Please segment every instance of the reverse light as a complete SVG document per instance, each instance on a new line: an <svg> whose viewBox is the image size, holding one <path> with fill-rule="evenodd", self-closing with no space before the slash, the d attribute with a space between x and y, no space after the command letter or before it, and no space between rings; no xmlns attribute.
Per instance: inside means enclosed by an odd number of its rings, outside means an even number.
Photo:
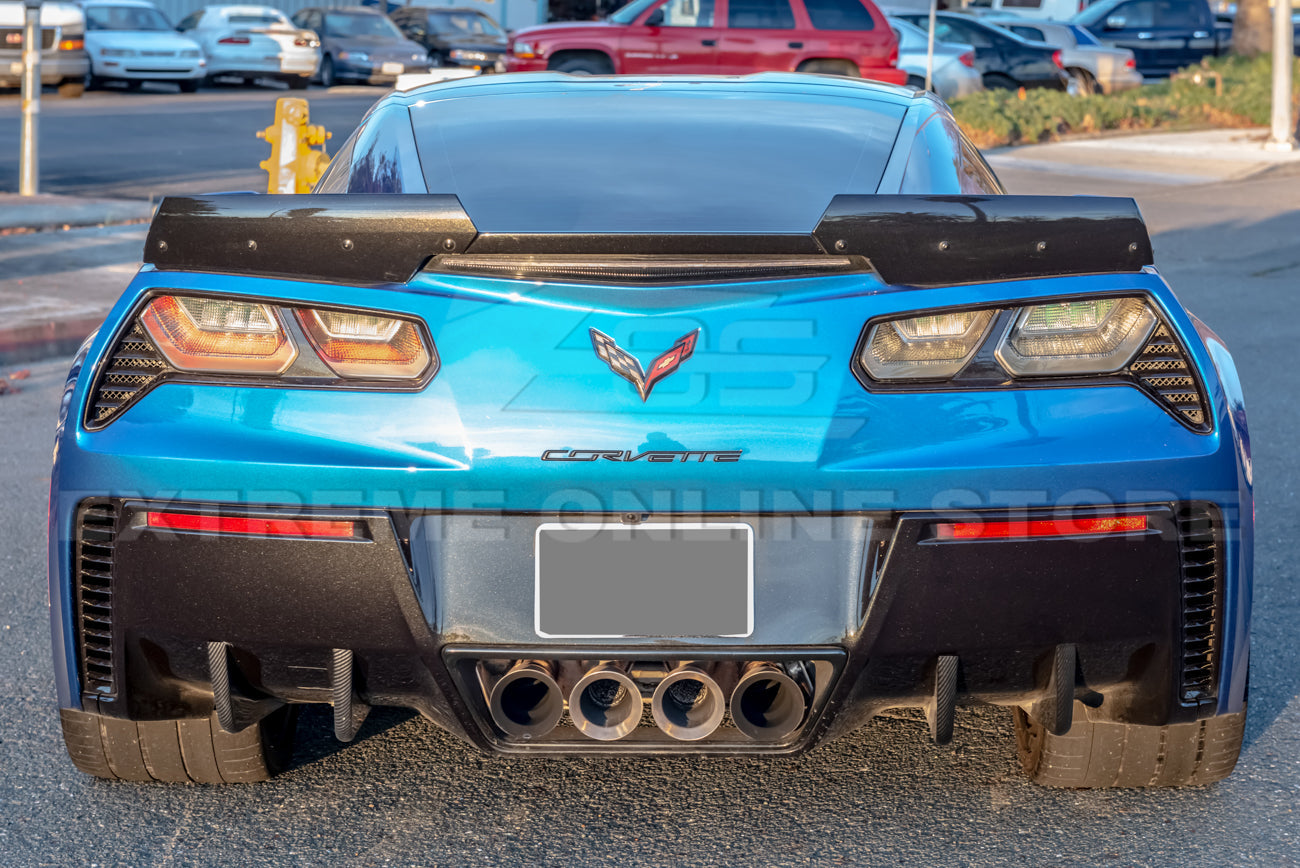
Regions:
<svg viewBox="0 0 1300 868"><path fill-rule="evenodd" d="M1144 300L1137 298L1109 298L1080 301L1072 301L1027 307L1022 310L996 350L998 360L1008 372L1016 376L1073 375L1110 373L1119 370L1129 363L1140 350L1156 325L1156 316Z"/></svg>
<svg viewBox="0 0 1300 868"><path fill-rule="evenodd" d="M419 328L413 321L356 312L308 309L301 309L296 312L300 323L323 361L340 377L374 379L415 379L424 374L434 359L426 347Z"/></svg>
<svg viewBox="0 0 1300 868"><path fill-rule="evenodd" d="M1007 539L1084 536L1145 532L1148 528L1148 515L1109 515L1076 518L952 523L941 523L934 526L935 538L941 540Z"/></svg>
<svg viewBox="0 0 1300 868"><path fill-rule="evenodd" d="M859 360L869 375L878 380L906 379L945 379L953 376L961 370L982 344L993 319L993 310L940 313L878 323L871 330Z"/></svg>
<svg viewBox="0 0 1300 868"><path fill-rule="evenodd" d="M150 301L141 317L142 324L168 362L178 370L191 372L274 375L285 371L297 356L297 348L286 332L275 310L269 305L223 299L160 296Z"/></svg>
<svg viewBox="0 0 1300 868"><path fill-rule="evenodd" d="M255 518L236 516L202 515L185 513L147 512L146 527L159 529L256 536L279 536L333 538L352 538L356 536L355 522L342 520L292 519Z"/></svg>

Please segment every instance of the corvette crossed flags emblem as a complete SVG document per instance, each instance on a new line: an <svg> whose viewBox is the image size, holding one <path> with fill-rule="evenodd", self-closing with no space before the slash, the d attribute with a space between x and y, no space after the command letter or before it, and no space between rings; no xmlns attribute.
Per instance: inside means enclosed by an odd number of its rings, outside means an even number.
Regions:
<svg viewBox="0 0 1300 868"><path fill-rule="evenodd" d="M592 327L590 334L594 351L615 374L631 382L636 388L643 402L647 399L654 385L672 373L687 359L692 356L700 329L679 338L668 351L657 357L651 364L647 373L636 358L616 344L614 339Z"/></svg>

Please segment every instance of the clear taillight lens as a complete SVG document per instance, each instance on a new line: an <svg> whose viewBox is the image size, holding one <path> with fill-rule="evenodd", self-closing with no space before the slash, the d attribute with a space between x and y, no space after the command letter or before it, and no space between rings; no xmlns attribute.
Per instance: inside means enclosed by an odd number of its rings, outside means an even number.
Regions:
<svg viewBox="0 0 1300 868"><path fill-rule="evenodd" d="M300 323L323 361L340 377L367 379L415 379L421 377L436 361L425 343L418 326L412 321L357 312L299 309L297 313Z"/></svg>
<svg viewBox="0 0 1300 868"><path fill-rule="evenodd" d="M1156 324L1156 316L1144 300L1139 298L1110 298L1082 301L1061 302L1024 308L997 348L997 358L1007 371L1016 376L1073 375L1109 373L1123 368L1140 351Z"/></svg>
<svg viewBox="0 0 1300 868"><path fill-rule="evenodd" d="M878 380L909 379L944 379L952 377L962 369L983 342L993 318L994 310L941 313L878 323L871 330L859 361L869 375Z"/></svg>
<svg viewBox="0 0 1300 868"><path fill-rule="evenodd" d="M265 304L219 299L161 296L150 301L141 318L142 324L168 362L178 370L194 372L275 375L287 370L297 354L297 348L286 332L275 309Z"/></svg>

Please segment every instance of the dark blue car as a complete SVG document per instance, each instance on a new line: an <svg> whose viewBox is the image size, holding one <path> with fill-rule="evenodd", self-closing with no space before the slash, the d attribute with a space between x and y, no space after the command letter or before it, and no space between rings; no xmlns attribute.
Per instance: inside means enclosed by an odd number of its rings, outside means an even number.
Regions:
<svg viewBox="0 0 1300 868"><path fill-rule="evenodd" d="M165 199L148 233L143 267L69 372L58 430L49 517L50 589L58 702L69 755L88 774L134 781L256 781L287 764L303 704L330 705L337 738L351 740L370 706L405 706L481 750L509 754L793 754L854 731L888 708L920 708L936 741L950 740L958 702L1006 706L1028 776L1043 785L1083 787L1205 784L1233 770L1244 728L1253 533L1252 468L1238 376L1224 343L1183 307L1155 268L1149 236L1132 199L1008 196L941 101L917 90L818 76L602 78L544 74L494 76L391 93L376 103L310 196L220 195Z"/></svg>

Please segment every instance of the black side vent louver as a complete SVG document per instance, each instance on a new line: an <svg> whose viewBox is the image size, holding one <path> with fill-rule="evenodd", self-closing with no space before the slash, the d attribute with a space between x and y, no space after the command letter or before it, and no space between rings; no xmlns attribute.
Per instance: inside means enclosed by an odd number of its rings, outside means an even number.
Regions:
<svg viewBox="0 0 1300 868"><path fill-rule="evenodd" d="M104 427L132 403L144 394L159 376L171 369L137 321L119 341L98 379L87 413L86 427L93 430Z"/></svg>
<svg viewBox="0 0 1300 868"><path fill-rule="evenodd" d="M1210 427L1205 398L1181 348L1165 324L1161 323L1148 341L1146 347L1139 357L1130 364L1129 371L1148 391L1159 402L1190 428L1199 432L1208 432Z"/></svg>
<svg viewBox="0 0 1300 868"><path fill-rule="evenodd" d="M104 696L113 696L116 692L112 627L113 591L113 562L117 515L115 506L106 502L83 505L80 511L74 553L77 587L77 614L79 619L80 655L84 692Z"/></svg>
<svg viewBox="0 0 1300 868"><path fill-rule="evenodd" d="M1180 685L1180 696L1184 703L1200 703L1214 698L1217 692L1220 628L1220 558L1217 532L1220 526L1217 513L1203 506L1190 506L1179 511L1178 522L1180 541L1182 588L1182 661Z"/></svg>

